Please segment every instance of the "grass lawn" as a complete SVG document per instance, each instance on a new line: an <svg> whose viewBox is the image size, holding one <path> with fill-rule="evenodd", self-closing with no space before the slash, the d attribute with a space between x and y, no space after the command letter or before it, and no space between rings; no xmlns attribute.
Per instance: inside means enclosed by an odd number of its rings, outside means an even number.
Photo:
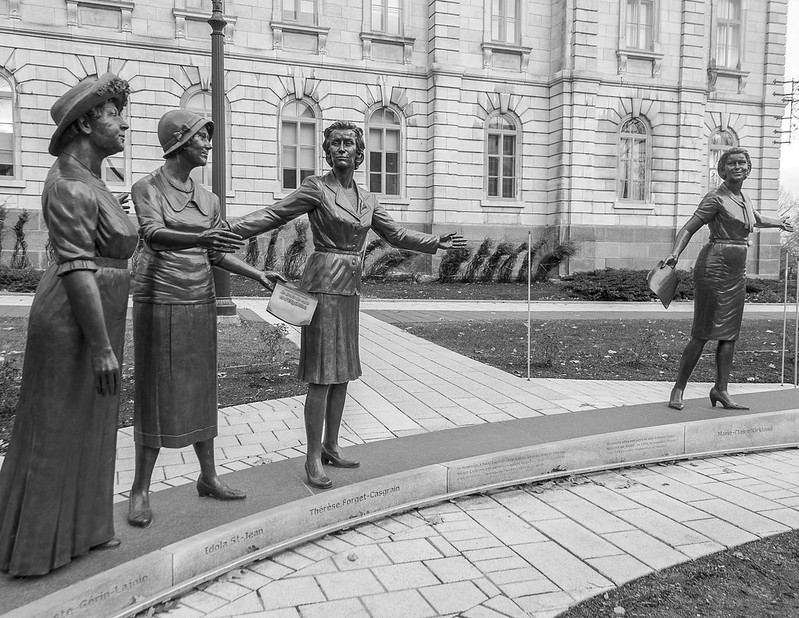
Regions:
<svg viewBox="0 0 799 618"><path fill-rule="evenodd" d="M304 394L307 386L296 378L299 351L283 334L280 329L262 322L243 322L239 325L220 325L218 329L218 362L219 406L223 407L252 402ZM28 318L0 318L0 393L0 454L4 453L11 432L24 355ZM134 398L132 325L129 320L126 335L122 387L118 427L132 426Z"/></svg>
<svg viewBox="0 0 799 618"><path fill-rule="evenodd" d="M626 380L673 380L681 353L690 336L691 320L667 319L651 320L573 320L533 321L531 337L531 377ZM401 325L408 332L464 355L518 376L527 377L527 328L526 319L485 321L422 323ZM751 319L744 322L734 361L731 382L780 382L782 338L782 320ZM692 381L713 381L715 377L715 342L709 342L692 377ZM793 381L793 341L791 325L785 375L787 382Z"/></svg>

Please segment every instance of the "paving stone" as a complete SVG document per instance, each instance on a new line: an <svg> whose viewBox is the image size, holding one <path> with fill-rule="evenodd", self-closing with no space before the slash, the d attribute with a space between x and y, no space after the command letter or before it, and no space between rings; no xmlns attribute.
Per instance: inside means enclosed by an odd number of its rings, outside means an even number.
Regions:
<svg viewBox="0 0 799 618"><path fill-rule="evenodd" d="M321 602L326 600L319 586L313 577L302 577L283 580L273 581L258 590L265 609L277 609L295 607L303 604Z"/></svg>
<svg viewBox="0 0 799 618"><path fill-rule="evenodd" d="M724 550L724 546L713 541L706 541L708 542L676 546L676 549L690 557L692 560Z"/></svg>
<svg viewBox="0 0 799 618"><path fill-rule="evenodd" d="M314 560L304 556L293 550L288 550L275 555L272 558L273 561L295 571L302 569L313 564Z"/></svg>
<svg viewBox="0 0 799 618"><path fill-rule="evenodd" d="M244 586L231 581L217 580L207 585L204 589L205 592L222 598L228 601L231 601L247 594L247 593L252 591Z"/></svg>
<svg viewBox="0 0 799 618"><path fill-rule="evenodd" d="M471 581L457 581L459 582L447 583L423 588L419 590L422 595L432 606L440 614L463 612L485 601L487 597Z"/></svg>
<svg viewBox="0 0 799 618"><path fill-rule="evenodd" d="M387 618L423 618L436 616L437 612L433 608L417 590L404 590L363 597L361 600L374 617Z"/></svg>
<svg viewBox="0 0 799 618"><path fill-rule="evenodd" d="M199 618L207 615L206 612L190 608L189 606L178 605L177 607L173 608L168 611L163 613L163 615L169 618ZM0 466L2 463L0 460Z"/></svg>
<svg viewBox="0 0 799 618"><path fill-rule="evenodd" d="M422 587L439 583L439 581L436 577L424 564L417 562L405 563L371 568L374 575L388 591L395 591Z"/></svg>
<svg viewBox="0 0 799 618"><path fill-rule="evenodd" d="M487 575L495 584L500 585L498 584L512 583L545 579L544 575L540 571L528 565L522 568L499 571L491 573Z"/></svg>
<svg viewBox="0 0 799 618"><path fill-rule="evenodd" d="M758 539L758 537L735 526L725 521L715 518L686 522L686 526L696 530L700 533L718 543L726 547L732 547Z"/></svg>
<svg viewBox="0 0 799 618"><path fill-rule="evenodd" d="M316 576L316 580L327 598L333 600L357 597L384 592L384 589L369 569L365 569L342 572L324 574Z"/></svg>
<svg viewBox="0 0 799 618"><path fill-rule="evenodd" d="M534 525L548 537L567 549L581 559L616 555L621 553L618 548L608 542L602 537L590 531L573 521L565 519L549 520L538 522Z"/></svg>
<svg viewBox="0 0 799 618"><path fill-rule="evenodd" d="M370 614L358 599L346 599L303 605L299 607L300 616L303 618L331 618L340 616L350 618L370 618Z"/></svg>
<svg viewBox="0 0 799 618"><path fill-rule="evenodd" d="M225 605L207 614L208 618L236 617L264 611L263 605L261 600L256 592L249 592L249 593L229 602Z"/></svg>
<svg viewBox="0 0 799 618"><path fill-rule="evenodd" d="M527 562L522 558L515 554L507 557L484 560L473 560L472 562L477 569L487 575L494 572L510 570L523 568L527 566Z"/></svg>
<svg viewBox="0 0 799 618"><path fill-rule="evenodd" d="M611 585L610 581L562 547L551 541L518 545L512 547L516 552L545 576L562 589L604 588Z"/></svg>
<svg viewBox="0 0 799 618"><path fill-rule="evenodd" d="M489 579L485 577L472 580L472 581L486 596L490 598L495 596L501 594L501 592L497 586Z"/></svg>
<svg viewBox="0 0 799 618"><path fill-rule="evenodd" d="M498 586L502 593L510 598L517 599L524 596L560 591L560 588L554 583L548 579L543 578L541 579L500 584Z"/></svg>
<svg viewBox="0 0 799 618"><path fill-rule="evenodd" d="M471 517L500 541L506 544L511 544L543 541L544 537L533 528L531 524L505 509L496 508L496 503L492 500L493 507L470 512Z"/></svg>
<svg viewBox="0 0 799 618"><path fill-rule="evenodd" d="M697 507L746 531L758 536L763 536L788 531L788 527L737 505L721 499L714 499L693 503Z"/></svg>
<svg viewBox="0 0 799 618"><path fill-rule="evenodd" d="M259 562L255 562L249 565L249 568L257 573L267 577L273 580L279 579L290 573L294 572L294 570L276 562L275 562L270 558Z"/></svg>
<svg viewBox="0 0 799 618"><path fill-rule="evenodd" d="M587 563L611 580L618 586L637 578L651 573L652 569L631 556L623 555L618 555L586 559Z"/></svg>
<svg viewBox="0 0 799 618"><path fill-rule="evenodd" d="M688 557L676 550L642 531L637 530L606 534L606 539L626 552L651 567L659 570L686 561Z"/></svg>
<svg viewBox="0 0 799 618"><path fill-rule="evenodd" d="M574 603L574 599L566 593L558 591L519 597L514 601L526 612L530 615L536 617L541 616L543 611L552 611L559 612L565 610Z"/></svg>
<svg viewBox="0 0 799 618"><path fill-rule="evenodd" d="M355 547L333 557L333 561L341 571L348 571L369 568L391 564L385 553L376 545L367 545Z"/></svg>
<svg viewBox="0 0 799 618"><path fill-rule="evenodd" d="M694 530L672 519L652 510L643 508L630 510L619 513L619 515L639 529L644 531L673 547L675 546L706 542L708 539ZM707 514L699 511L701 513L707 518Z"/></svg>
<svg viewBox="0 0 799 618"><path fill-rule="evenodd" d="M458 557L442 558L424 561L425 566L442 582L446 583L470 580L482 577L482 573L473 565L463 557L457 556Z"/></svg>
<svg viewBox="0 0 799 618"><path fill-rule="evenodd" d="M441 557L440 552L429 542L425 539L413 539L386 543L380 543L379 546L386 554L393 563L398 563L433 559Z"/></svg>
<svg viewBox="0 0 799 618"><path fill-rule="evenodd" d="M429 538L430 543L445 557L451 557L460 555L460 552L450 543L442 537L438 536L433 536Z"/></svg>
<svg viewBox="0 0 799 618"><path fill-rule="evenodd" d="M226 600L201 590L195 590L179 598L180 603L192 609L200 610L207 613L227 604Z"/></svg>

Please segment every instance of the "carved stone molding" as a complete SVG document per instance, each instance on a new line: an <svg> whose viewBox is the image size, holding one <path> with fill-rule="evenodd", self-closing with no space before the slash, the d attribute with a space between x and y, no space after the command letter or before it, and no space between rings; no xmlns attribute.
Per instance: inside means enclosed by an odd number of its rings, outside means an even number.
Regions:
<svg viewBox="0 0 799 618"><path fill-rule="evenodd" d="M617 50L618 66L618 75L626 75L628 70L628 59L647 61L652 64L651 75L654 79L660 77L663 58L664 54L657 51L641 50L635 49L621 48Z"/></svg>
<svg viewBox="0 0 799 618"><path fill-rule="evenodd" d="M187 10L175 8L173 12L175 19L175 39L187 39L187 21L203 22L206 23L210 17L210 12L204 12ZM235 15L226 15L223 16L227 24L225 27L225 39L226 43L232 43L234 31L237 19Z"/></svg>
<svg viewBox="0 0 799 618"><path fill-rule="evenodd" d="M519 72L523 73L527 72L528 68L530 55L532 48L524 46L490 41L484 41L481 45L483 64L483 68L498 68L494 60L495 54L502 54L508 56L517 56L519 59Z"/></svg>
<svg viewBox="0 0 799 618"><path fill-rule="evenodd" d="M131 22L133 10L135 6L134 2L123 0L66 0L67 10L67 26L80 27L84 25L80 21L80 10L83 8L91 8L108 11L118 11L120 14L120 24L119 28L121 32L132 32ZM18 12L19 2L17 0L11 4L16 3Z"/></svg>
<svg viewBox="0 0 799 618"><path fill-rule="evenodd" d="M20 0L9 0L9 18L18 20L21 19L20 10Z"/></svg>
<svg viewBox="0 0 799 618"><path fill-rule="evenodd" d="M718 77L729 78L737 82L737 93L743 93L746 86L746 82L749 72L740 70L740 67L736 68L719 67L712 62L707 70L708 76L708 89L712 92L717 90Z"/></svg>
<svg viewBox="0 0 799 618"><path fill-rule="evenodd" d="M294 33L302 35L308 35L317 37L317 44L316 49L318 55L326 55L326 47L327 39L330 28L321 26L274 20L270 22L273 33L273 49L279 50L284 49L284 33Z"/></svg>
<svg viewBox="0 0 799 618"><path fill-rule="evenodd" d="M415 38L396 35L392 35L378 32L361 32L360 37L362 41L362 56L364 60L368 60L373 59L373 44L375 43L390 46L402 47L402 60L403 64L409 64L411 60Z"/></svg>

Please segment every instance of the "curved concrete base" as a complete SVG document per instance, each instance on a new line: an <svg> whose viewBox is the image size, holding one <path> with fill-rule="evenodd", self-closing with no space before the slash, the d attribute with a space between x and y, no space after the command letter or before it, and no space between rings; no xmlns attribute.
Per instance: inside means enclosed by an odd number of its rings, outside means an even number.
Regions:
<svg viewBox="0 0 799 618"><path fill-rule="evenodd" d="M336 486L328 491L311 490L304 482L303 459L289 460L227 475L226 482L248 491L248 499L240 503L224 503L198 498L192 486L185 486L152 495L155 523L147 530L133 529L125 523L126 504L117 505L117 532L124 542L121 549L80 558L45 577L0 580L0 596L7 617L128 616L219 574L302 542L366 520L482 490L589 471L714 454L799 446L799 394L794 389L736 397L754 409L738 412L710 408L706 401L688 401L682 413L671 410L661 403L532 418L456 429L361 445L347 450L347 454L361 459L363 467L353 470L329 469Z"/></svg>

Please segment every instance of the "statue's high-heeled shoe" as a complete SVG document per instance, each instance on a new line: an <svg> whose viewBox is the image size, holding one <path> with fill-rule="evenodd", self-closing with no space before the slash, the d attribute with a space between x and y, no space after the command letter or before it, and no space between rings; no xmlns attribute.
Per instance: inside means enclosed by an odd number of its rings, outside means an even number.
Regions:
<svg viewBox="0 0 799 618"><path fill-rule="evenodd" d="M221 501L242 500L246 498L246 493L241 490L228 487L214 487L205 482L201 474L197 481L196 487L199 497L210 497Z"/></svg>
<svg viewBox="0 0 799 618"><path fill-rule="evenodd" d="M669 398L668 407L677 410L681 410L684 408L683 395L683 389L680 389L675 386L672 390Z"/></svg>
<svg viewBox="0 0 799 618"><path fill-rule="evenodd" d="M152 524L153 519L153 515L148 499L144 500L140 508L134 508L134 497L132 494L129 500L129 510L127 520L129 524L135 527L146 528Z"/></svg>
<svg viewBox="0 0 799 618"><path fill-rule="evenodd" d="M724 409L743 410L748 410L749 407L737 403L730 399L729 395L726 392L717 390L715 386L710 391L709 397L713 407L715 407L717 402L721 404Z"/></svg>
<svg viewBox="0 0 799 618"><path fill-rule="evenodd" d="M322 448L321 460L323 464L329 463L331 466L341 468L356 468L360 466L360 462L356 460L351 460L345 459L340 456L333 453L323 446Z"/></svg>
<svg viewBox="0 0 799 618"><path fill-rule="evenodd" d="M326 475L322 473L318 475L312 475L306 461L305 467L308 483L310 486L321 489L326 489L331 488L333 484L331 479Z"/></svg>

